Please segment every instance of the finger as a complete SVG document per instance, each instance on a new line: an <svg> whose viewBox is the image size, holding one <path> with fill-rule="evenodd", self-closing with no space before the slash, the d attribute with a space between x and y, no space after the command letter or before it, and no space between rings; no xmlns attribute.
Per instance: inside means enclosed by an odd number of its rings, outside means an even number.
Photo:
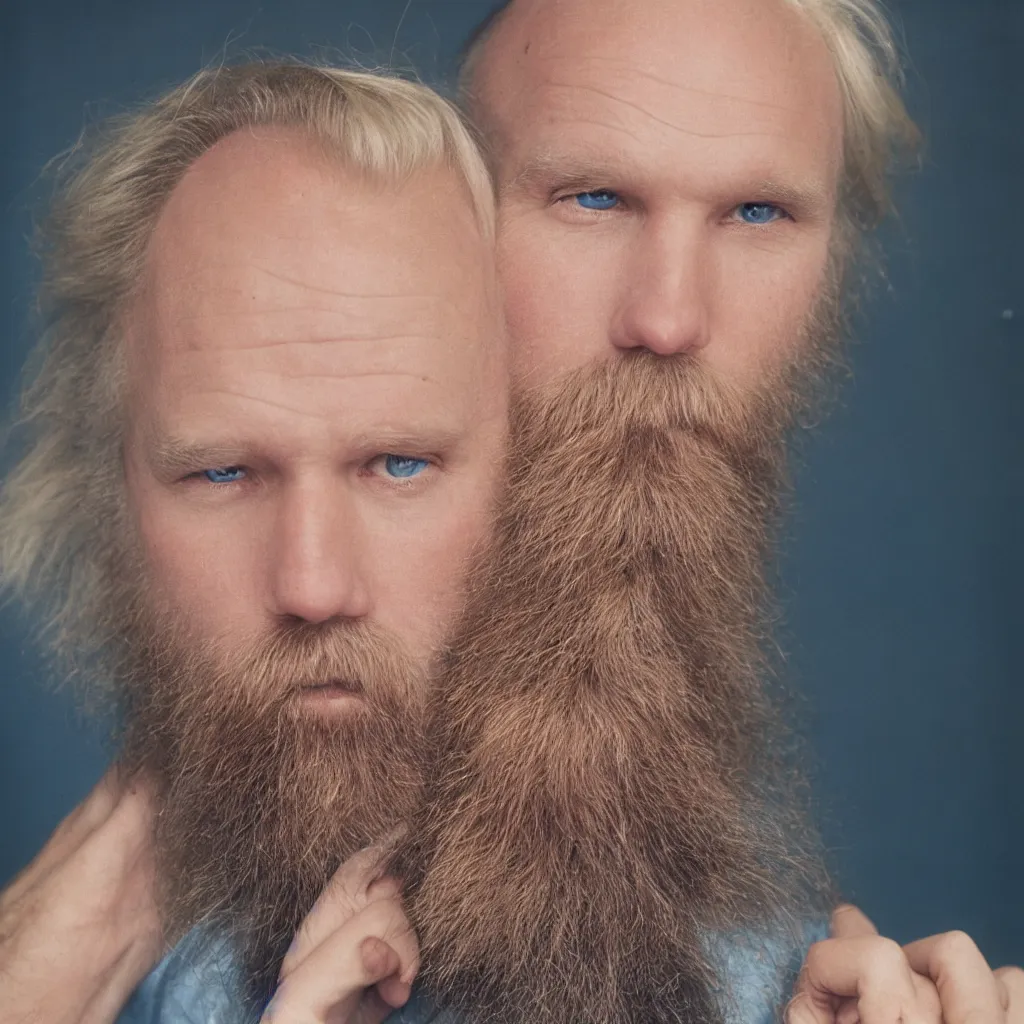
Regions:
<svg viewBox="0 0 1024 1024"><path fill-rule="evenodd" d="M373 900L394 898L398 892L397 882L382 880L379 876L387 850L385 844L377 843L363 849L345 861L332 878L302 923L283 961L280 974L283 978L298 966L313 949Z"/></svg>
<svg viewBox="0 0 1024 1024"><path fill-rule="evenodd" d="M859 1024L860 1020L858 1001L855 998L842 1001L835 1016L835 1024Z"/></svg>
<svg viewBox="0 0 1024 1024"><path fill-rule="evenodd" d="M833 1011L831 1006L825 1006L812 998L808 991L799 989L786 1008L784 1015L785 1024L833 1024Z"/></svg>
<svg viewBox="0 0 1024 1024"><path fill-rule="evenodd" d="M144 884L154 906L155 871L152 826L153 807L147 793L126 790L103 823L83 837L79 846L68 855L61 876L61 885L68 889L68 898L74 898L77 892L79 899L87 893L92 901L112 900L116 903L130 888L130 880L138 878Z"/></svg>
<svg viewBox="0 0 1024 1024"><path fill-rule="evenodd" d="M1003 1008L1006 1015L1006 1024L1024 1024L1024 970L1016 966L1001 967L994 972L997 979Z"/></svg>
<svg viewBox="0 0 1024 1024"><path fill-rule="evenodd" d="M852 938L876 936L879 932L872 921L861 911L851 904L843 904L836 908L832 915L830 923L830 935L834 938Z"/></svg>
<svg viewBox="0 0 1024 1024"><path fill-rule="evenodd" d="M418 948L404 913L396 901L372 903L317 946L281 983L265 1016L265 1021L284 1024L331 1019L347 1020L359 1007L366 990L393 976L405 983L411 968L418 968ZM410 936L416 953L410 959ZM384 991L394 994L387 986Z"/></svg>
<svg viewBox="0 0 1024 1024"><path fill-rule="evenodd" d="M934 1024L920 1004L910 964L898 944L886 938L865 936L857 938L828 939L811 946L797 986L798 1016L808 1024L830 1024L842 999L856 999L858 1018L865 1024L895 1024L898 1020L908 1024Z"/></svg>
<svg viewBox="0 0 1024 1024"><path fill-rule="evenodd" d="M130 782L119 765L115 763L109 767L84 800L63 821L53 835L68 839L76 846L88 835L107 822L116 810L122 800L132 789Z"/></svg>
<svg viewBox="0 0 1024 1024"><path fill-rule="evenodd" d="M39 882L64 861L80 846L83 840L109 817L117 803L119 792L119 776L116 767L111 767L106 772L89 793L58 825L37 856L11 883L5 893L5 897L10 900L18 898L22 892Z"/></svg>
<svg viewBox="0 0 1024 1024"><path fill-rule="evenodd" d="M402 1006L408 999L411 992L411 983L402 979L402 959L396 949L379 939L369 938L362 943L360 951L367 974L376 978L375 987L378 994L392 1009Z"/></svg>
<svg viewBox="0 0 1024 1024"><path fill-rule="evenodd" d="M96 992L80 1010L80 1015L75 1018L78 1024L108 1024L119 1019L120 1012L128 1001L132 993L160 959L162 947L159 941L147 942L140 941L131 944L124 952L97 981Z"/></svg>
<svg viewBox="0 0 1024 1024"><path fill-rule="evenodd" d="M916 972L931 979L938 991L945 1024L1003 1024L1003 1008L997 979L974 942L964 932L952 931L913 942L904 948L909 963Z"/></svg>

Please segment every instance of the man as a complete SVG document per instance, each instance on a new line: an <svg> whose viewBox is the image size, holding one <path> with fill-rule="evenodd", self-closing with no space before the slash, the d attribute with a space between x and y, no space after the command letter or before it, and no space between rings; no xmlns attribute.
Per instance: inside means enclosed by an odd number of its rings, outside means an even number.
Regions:
<svg viewBox="0 0 1024 1024"><path fill-rule="evenodd" d="M621 361L642 350L659 357L689 356L723 386L751 394L802 355L810 324L819 342L819 366L829 362L829 338L864 250L865 232L888 212L887 173L917 136L896 91L897 59L885 17L871 0L837 4L821 0L513 0L502 5L478 32L467 54L461 85L464 104L487 138L500 193L499 261L513 346L513 374L518 381L544 382L596 361ZM935 994L922 975L937 981L946 1020L963 1013L965 1002L951 994L958 986L998 1016L1020 974L1005 972L997 982L967 937L953 934L909 947L903 957L856 914L845 914L839 927L844 943L818 946L793 1013L826 1019L837 995L866 995L852 968L862 950L873 949L882 963L889 999L910 980L928 998ZM883 1012L886 999L863 998L860 1013Z"/></svg>
<svg viewBox="0 0 1024 1024"><path fill-rule="evenodd" d="M455 618L461 564L483 539L504 424L500 347L488 241L489 184L456 121L410 87L288 66L229 69L199 77L125 125L75 178L56 216L53 353L28 407L44 422L7 490L6 570L26 587L55 551L60 571L91 572L91 589L62 610L63 644L95 653L126 717L125 773L155 787L157 876L136 836L148 825L144 801L111 778L14 889L8 910L7 1005L30 1013L110 1019L155 948L154 890L169 939L204 921L135 997L125 1019L222 1020L237 1010L245 989L267 990L286 946L338 862L415 814L427 673L446 624ZM674 715L678 743L648 753L673 757L689 781L662 815L686 842L673 852L693 891L677 905L688 944L666 947L685 990L663 992L657 1003L671 1014L698 1009L714 1020L699 950L707 925L799 927L827 892L784 803L768 828L745 829L728 775L753 752L727 736L755 737L774 720L757 696L759 679L727 667L720 681L704 686L704 711L724 723L712 748L701 742L689 713ZM540 550L495 549L496 563L473 589L475 615L495 614L498 663L513 673L531 651L547 649L533 629L515 630L516 615L548 614L548 595L516 587L551 558L558 578L602 496L648 502L639 480L568 491L546 512L518 463L558 477L571 462L562 449L575 401L558 393L539 402L524 397L513 479L501 520L543 540ZM758 496L779 438L789 391L786 398L723 405L707 473L688 449L663 494L665 527L697 530L710 510L739 544L733 557L712 542L704 580L726 570L745 589L761 531L749 532L721 502ZM75 899L104 833L130 852L113 866L114 909L97 893L98 916L115 933L70 986L47 987L44 1008L34 1003L33 917L52 900L51 870ZM672 651L637 693L646 701L705 657L747 658L745 611L692 580L677 580L693 609L712 599L687 650ZM778 997L776 975L802 945L721 942L723 1002L758 1020ZM694 365L679 375L639 362L642 415L690 417L689 434L719 401ZM595 546L579 567L597 601L620 570L590 526L584 536ZM566 607L558 621L606 670L605 637L585 631L590 610ZM433 923L425 896L419 914L443 967L470 930ZM684 553L665 548L665 581L687 571ZM620 378L599 374L590 401L619 392ZM459 884L460 872L427 867L429 885ZM640 622L635 643L658 643L657 629ZM768 762L753 758L757 786L769 787ZM471 665L473 643L456 640L453 656ZM721 846L686 843L720 827ZM38 518L43 479L56 506ZM615 550L620 530L612 523L597 528ZM461 996L442 987L434 997L459 1009ZM736 447L734 467L715 454L722 444ZM605 911L607 935L616 936L617 916ZM765 872L751 871L752 857L773 862ZM571 790L583 802L590 787L581 779ZM406 1020L433 1013L416 1001ZM588 454L603 460L614 436ZM456 676L488 684L484 670ZM742 464L753 489L737 489ZM650 769L638 759L634 782Z"/></svg>
<svg viewBox="0 0 1024 1024"><path fill-rule="evenodd" d="M113 131L65 189L51 228L48 354L27 404L27 449L4 490L2 542L4 581L52 604L55 649L93 686L105 682L125 722L123 776L109 777L4 896L1 936L4 1019L112 1021L167 939L173 942L199 919L215 921L257 987L266 972L272 982L285 947L339 862L410 817L416 799L426 685L441 640L458 611L466 562L486 539L505 432L505 347L494 275L492 190L477 149L452 109L428 90L395 80L293 65L257 65L205 73ZM183 1006L173 990L160 1002L164 1019L211 1021L234 1009L241 996L220 979ZM156 865L146 836L155 805ZM57 979L53 965L76 963Z"/></svg>
<svg viewBox="0 0 1024 1024"><path fill-rule="evenodd" d="M820 294L817 286L821 283L814 273L807 273L809 267L813 271L815 267L815 260L819 262L817 268L820 273L825 262L824 255L829 247L823 240L823 233L819 231L816 236L809 239L803 254L803 260L799 262L800 268L804 270L803 290L797 289L795 296L791 294L787 296L786 307L774 326L776 329L773 333L781 338L785 335L785 328L794 328L795 336L800 333L795 331L796 326L806 324L811 297ZM562 200L568 200L578 194L580 205L586 208L600 207L609 204L607 208L614 209L618 202L618 197L607 190L599 183L581 182L578 175L575 178L570 177L566 184L578 190L559 197L559 205L563 205ZM772 205L755 200L738 204L744 207L741 217L757 219L766 215L770 220L775 218L775 212L763 208ZM655 346L648 343L652 338L659 345L658 339L668 337L666 352L676 346L673 330L666 333L657 330L652 333L641 323L640 337L644 340L641 347L652 348ZM624 316L620 318L623 326L622 336L628 344L630 338L636 335L635 318ZM516 302L514 287L510 289L509 309L514 321L516 317ZM666 246L673 241L673 232L662 231L657 240ZM555 371L587 361L586 359L573 356L563 366L554 367ZM658 302L645 303L638 309L643 312L648 309L659 312ZM821 197L821 182L813 183L810 190L803 190L805 196L811 193L812 199L815 192L813 185L816 184L819 201ZM737 374L737 388L745 384L751 392L751 379L742 381L743 374ZM509 261L509 281L514 284L515 278L511 258ZM759 321L764 322L765 310L762 308L756 310ZM511 247L503 244L502 253L506 255L511 252ZM537 240L550 242L550 237L537 235ZM645 273L640 279L640 284L648 280L649 275ZM524 327L521 335L527 339L529 336ZM530 175L523 175L522 181L529 182ZM737 361L735 368L742 369L742 361ZM683 332L691 337L698 337L700 332L693 336L692 332ZM604 290L596 297L600 300L605 294ZM590 336L579 335L586 342ZM769 310L770 314L778 314L778 310ZM575 223L576 229L582 226L582 222ZM554 195L548 195L549 201L554 201ZM819 203L819 214L824 204ZM506 219L508 224L511 225L511 218ZM528 51L529 47L524 45L524 51ZM739 255L744 255L740 246ZM535 183L539 175L534 175ZM804 302L799 301L802 295ZM710 345L706 345L710 353ZM724 255L729 255L728 249ZM566 201L565 206L571 205ZM765 279L770 280L770 275ZM759 268L751 266L755 270Z"/></svg>

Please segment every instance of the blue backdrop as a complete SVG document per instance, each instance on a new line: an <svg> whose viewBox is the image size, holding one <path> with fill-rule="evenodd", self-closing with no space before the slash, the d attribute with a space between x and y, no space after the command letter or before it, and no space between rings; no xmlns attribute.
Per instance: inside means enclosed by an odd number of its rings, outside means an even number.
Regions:
<svg viewBox="0 0 1024 1024"><path fill-rule="evenodd" d="M784 642L793 676L808 698L825 827L846 892L901 941L957 926L970 931L993 962L1024 961L1023 900L1019 879L1024 833L1018 787L1024 779L1021 593L1024 565L1020 512L1024 498L1024 310L1021 221L1024 6L1019 0L902 0L894 6L910 52L909 103L930 138L925 167L902 188L902 222L887 233L888 282L870 302L852 357L854 375L839 409L817 434L802 458L796 513L786 532ZM148 0L3 0L0 4L0 399L11 401L27 346L34 267L26 243L38 174L46 160L73 141L86 118L112 111L177 81L224 53L263 48L294 54L355 52L369 62L415 63L429 80L445 74L466 32L488 10L489 0ZM0 616L0 884L21 867L100 774L105 761L98 729L77 721L67 694L46 687L22 617L10 608Z"/></svg>

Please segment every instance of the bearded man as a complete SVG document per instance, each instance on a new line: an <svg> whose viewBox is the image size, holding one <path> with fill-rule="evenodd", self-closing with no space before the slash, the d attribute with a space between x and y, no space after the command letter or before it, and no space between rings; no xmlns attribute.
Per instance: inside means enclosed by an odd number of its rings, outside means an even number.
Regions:
<svg viewBox="0 0 1024 1024"><path fill-rule="evenodd" d="M689 4L663 14L675 47L681 32L709 57L684 63L701 71L751 69L757 86L779 86L761 106L787 115L767 126L719 124L725 139L764 136L778 144L730 178L713 146L694 155L695 177L666 146L638 146L674 164L670 175L634 176L635 206L625 203L628 165L602 156L600 138L582 168L545 145L512 175L502 168L501 124L490 125L503 189L501 256L523 405L516 423L550 426L551 461L528 431L511 458L512 485L502 514L491 576L481 586L455 643L451 679L437 691L429 777L431 799L402 851L435 994L458 1009L512 1019L638 1020L720 1015L740 999L746 972L728 972L744 945L773 982L803 918L823 904L819 872L793 806L786 803L787 779L744 728L762 726L767 747L775 715L757 687L762 601L758 570L780 435L800 393L799 371L816 365L802 344L830 322L827 284L843 135L832 68L818 35L779 4L736 22L751 38L719 33ZM517 100L507 140L535 127L557 137L559 107L518 102L531 94L505 79L494 95ZM524 24L514 7L485 43L507 43L505 71L544 84L525 55L545 49L511 32ZM918 1007L889 985L899 965L863 991L897 998L855 1006L869 1021L916 1016ZM645 349L651 354L619 354L624 366L570 380L553 398L532 384L603 357L606 340L614 350ZM535 630L499 665L481 638L481 622ZM776 53L772 33L798 37L806 61L768 67L748 60L750 47ZM578 129L589 124L627 138L637 127L570 104L563 112ZM804 227L782 240L741 230L797 220L773 200L791 197ZM711 169L722 193L694 204L685 189ZM856 947L848 940L836 962L863 985ZM987 967L981 1011L1003 1014ZM569 474L590 510L561 502ZM542 37L556 47L570 24L542 24ZM698 85L684 87L747 108L756 104ZM643 186L669 183L668 202L648 202ZM573 5L526 5L527 15L564 14ZM754 1014L782 996L770 987L755 994ZM551 284L582 276L553 304ZM714 125L729 113L728 102L702 113ZM954 1020L979 992L943 1008ZM659 490L649 473L665 473L676 489ZM687 261L693 240L715 242ZM586 574L579 567L589 545L596 559ZM752 342L772 342L767 364ZM584 25L608 26L605 10ZM715 983L726 986L724 1005L714 998ZM694 498L681 516L678 493ZM636 388L658 398L645 408ZM777 950L760 941L773 928ZM596 526L614 531L597 545ZM576 92L598 98L594 82ZM532 509L536 522L508 512Z"/></svg>
<svg viewBox="0 0 1024 1024"><path fill-rule="evenodd" d="M492 188L478 151L453 108L424 88L393 79L298 65L268 64L208 71L112 129L66 185L51 224L46 300L51 319L45 360L25 401L27 448L4 487L1 545L5 583L50 604L55 650L93 695L103 685L124 723L122 775L108 779L4 895L0 931L4 1017L48 1021L111 1021L164 947L201 921L210 926L179 949L173 963L195 971L212 942L226 938L255 990L274 976L292 934L341 861L411 817L418 799L426 682L460 602L466 562L486 539L506 424L505 346L494 274ZM213 987L160 990L160 1019L210 1022L236 1012L242 997L213 964Z"/></svg>
<svg viewBox="0 0 1024 1024"><path fill-rule="evenodd" d="M776 500L778 433L835 355L834 336L869 247L868 234L889 211L889 174L918 138L900 99L898 57L884 12L871 0L508 0L477 30L459 81L463 105L483 131L499 190L499 264L511 337L513 379L522 391L569 380L562 399L593 415L585 381L621 363L623 388L642 381L657 397L675 392L643 364L682 361L697 402L675 393L682 410L702 409L706 420L652 408L646 420L633 399L608 397L608 407L633 409L626 423L576 424L554 404L515 419L549 424L568 461L559 472L536 462L539 509L557 508L556 490L594 485L595 519L611 528L564 541L498 532L510 565L525 545L559 549L569 568L559 581L554 556L525 577L540 609L514 618L542 647L518 688L500 662L468 658L465 680L457 667L440 721L444 755L432 779L434 807L411 835L413 879L421 886L418 917L429 966L433 923L450 935L459 919L466 938L439 977L473 1005L475 991L514 1021L552 1009L561 995L588 1020L630 1019L625 1003L641 1006L636 1019L663 1019L636 992L673 989L669 947L701 977L708 956L678 908L694 897L693 878L674 876L656 843L668 829L660 807L695 795L664 766L676 764L658 739L671 731L681 763L709 763L739 790L710 786L704 806L731 806L748 837L763 824L757 808L786 806L786 798L743 793L741 780L773 777L752 737L728 736L730 707L755 730L759 700L728 689L757 675L756 638L766 633L757 553ZM965 1011L995 1020L1022 1014L1019 971L992 972L968 937L953 932L898 949L856 912L846 911L834 922L835 939L812 948L791 1017L825 1021L836 1011L869 1019L964 1019ZM731 869L692 902L708 933L728 927L759 871ZM486 905L506 909L474 923L472 907L500 863L520 864L519 828L547 853L547 872L519 867ZM706 520L675 511L676 533L660 519L673 456L708 499ZM630 679L652 682L651 648L666 652L663 679L676 679L676 702L650 707ZM725 865L733 831L704 817L688 834L708 839L705 864ZM579 548L600 551L623 575L577 574ZM509 701L468 710L483 669L489 692L508 687ZM625 777L619 757L643 762L648 743L661 754L641 781ZM490 651L471 612L459 648ZM559 627L562 608L579 612L593 655L584 651L575 626ZM593 800L573 800L572 772L588 772ZM512 907L530 907L537 931L521 931ZM723 705L713 714L695 680L722 694ZM433 885L430 864L442 878L462 868L462 886ZM673 586L669 552L692 571ZM615 486L627 479L641 487L632 505ZM583 957L599 963L585 985L576 967ZM631 914L655 926L614 932ZM487 851L491 872L469 865L478 848ZM622 839L579 847L573 834ZM497 583L493 601L506 609L514 598ZM494 803L507 808L504 831L494 825ZM684 441L665 427L682 423L695 435ZM776 844L788 833L784 816L774 823ZM651 627L651 646L640 642L638 621ZM739 856L757 864L757 840ZM696 727L692 747L680 719ZM615 796L638 815L628 822ZM640 438L654 439L647 461ZM587 524L585 512L559 511Z"/></svg>

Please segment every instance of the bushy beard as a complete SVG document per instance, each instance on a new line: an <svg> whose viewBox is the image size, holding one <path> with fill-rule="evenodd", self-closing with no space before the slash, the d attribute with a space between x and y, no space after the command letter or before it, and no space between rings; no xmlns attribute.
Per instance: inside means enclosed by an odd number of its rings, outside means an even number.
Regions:
<svg viewBox="0 0 1024 1024"><path fill-rule="evenodd" d="M402 656L398 643L359 624L286 625L229 653L192 638L173 614L148 611L135 614L126 635L119 675L127 722L125 760L130 769L144 769L160 786L156 835L166 927L172 938L202 921L211 940L228 939L244 964L249 996L260 1001L274 985L280 962L298 927L341 862L408 819L421 796L419 762L423 744L424 671ZM361 698L336 719L311 714L296 697L299 687L341 680L355 687Z"/></svg>
<svg viewBox="0 0 1024 1024"><path fill-rule="evenodd" d="M788 760L789 740L768 687L765 555L783 478L783 437L802 401L794 372L767 378L753 395L726 392L690 357L663 359L642 351L577 374L553 389L524 393L515 405L507 488L491 551L453 644L448 672L435 694L426 758L427 796L397 857L423 953L423 977L437 1002L494 1024L645 1024L720 1019L717 967L709 938L737 931L798 932L800 920L823 909L831 895L801 800L801 781Z"/></svg>

